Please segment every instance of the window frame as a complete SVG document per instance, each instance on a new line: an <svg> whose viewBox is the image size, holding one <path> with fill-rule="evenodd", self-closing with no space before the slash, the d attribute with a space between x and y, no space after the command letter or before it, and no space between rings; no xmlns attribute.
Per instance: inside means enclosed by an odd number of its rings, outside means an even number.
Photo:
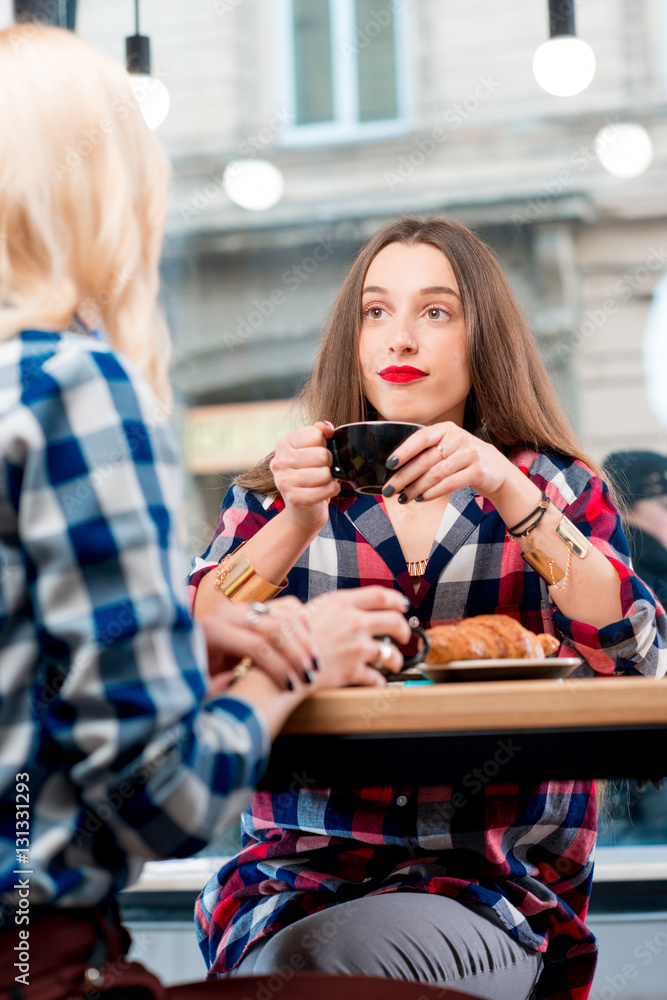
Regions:
<svg viewBox="0 0 667 1000"><path fill-rule="evenodd" d="M336 52L344 51L344 46L353 45L356 33L355 14L356 0L330 0L331 23L332 78L334 117L332 121L296 124L296 95L294 61L293 0L274 0L274 26L276 61L276 90L280 103L291 123L277 138L281 146L313 146L336 143L379 140L407 134L411 129L411 83L409 70L410 38L409 0L387 0L387 8L392 7L396 80L397 114L395 118L363 122L359 120L359 84L355 58L335 57Z"/></svg>

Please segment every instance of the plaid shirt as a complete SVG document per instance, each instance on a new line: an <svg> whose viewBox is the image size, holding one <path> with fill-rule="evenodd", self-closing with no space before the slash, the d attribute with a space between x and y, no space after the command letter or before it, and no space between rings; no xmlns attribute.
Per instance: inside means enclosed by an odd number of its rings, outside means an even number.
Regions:
<svg viewBox="0 0 667 1000"><path fill-rule="evenodd" d="M26 332L0 344L0 854L0 914L11 913L19 902L16 870L25 871L32 905L92 906L110 897L137 877L145 858L190 855L203 847L242 808L265 766L269 745L265 725L246 702L234 697L213 698L202 705L206 687L206 658L200 630L193 630L183 580L185 573L176 516L180 495L180 473L176 446L155 398L131 365L91 335Z"/></svg>
<svg viewBox="0 0 667 1000"><path fill-rule="evenodd" d="M276 793L257 793L243 819L243 849L206 886L197 904L198 937L211 974L222 974L236 967L250 946L310 913L363 895L396 891L430 892L490 905L513 937L546 956L538 998L587 998L596 962L596 941L584 924L591 886L596 828L595 786L589 781L502 783L502 769L493 783L473 771L458 784L435 787L380 787L343 790L298 788ZM667 627L664 614L649 591L633 573L618 515L605 485L582 465L551 453L516 452L511 458L613 563L620 576L624 620L600 630L565 618L551 603L545 583L522 559L493 506L469 488L453 493L431 551L424 577L416 596L400 547L379 497L345 493L331 503L328 523L290 572L287 591L304 601L334 589L380 583L403 592L413 603L412 613L427 627L482 613L508 613L536 632L560 633L564 656L575 650L585 658L582 674L638 673L662 676L667 670ZM192 587L209 568L284 508L281 499L271 500L233 487L226 496L219 528L209 550L194 566Z"/></svg>

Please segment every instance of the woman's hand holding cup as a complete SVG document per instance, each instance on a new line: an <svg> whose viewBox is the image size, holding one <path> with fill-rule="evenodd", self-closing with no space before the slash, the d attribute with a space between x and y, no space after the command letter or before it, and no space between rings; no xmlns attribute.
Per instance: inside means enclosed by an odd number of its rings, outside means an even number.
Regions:
<svg viewBox="0 0 667 1000"><path fill-rule="evenodd" d="M303 531L305 535L314 536L322 529L328 519L328 502L340 492L340 483L332 479L331 472L332 459L325 442L334 434L332 423L322 421L310 426L291 432L278 440L270 465L276 485L285 503L286 513L293 525Z"/></svg>
<svg viewBox="0 0 667 1000"><path fill-rule="evenodd" d="M394 453L387 462L387 467L399 469L382 492L386 496L398 493L401 504L412 500L432 500L465 487L472 487L482 496L494 502L500 497L508 480L525 480L523 474L493 445L480 439L452 422L448 421L427 426L411 435Z"/></svg>
<svg viewBox="0 0 667 1000"><path fill-rule="evenodd" d="M413 633L404 615L410 606L408 600L397 591L381 586L371 586L327 593L315 598L305 605L320 655L323 669L317 675L317 687L337 687L343 685L362 685L379 686L387 683L377 667L381 666L395 674L403 668L403 656L392 642L384 642L383 638L388 637L400 645L408 644Z"/></svg>

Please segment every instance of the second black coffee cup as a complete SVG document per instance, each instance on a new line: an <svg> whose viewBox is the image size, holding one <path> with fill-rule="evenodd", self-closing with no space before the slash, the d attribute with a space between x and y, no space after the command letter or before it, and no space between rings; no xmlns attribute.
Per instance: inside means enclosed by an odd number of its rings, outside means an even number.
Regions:
<svg viewBox="0 0 667 1000"><path fill-rule="evenodd" d="M368 421L342 425L336 428L332 438L327 441L327 446L332 455L332 477L349 483L356 492L379 495L384 486L397 469L388 470L385 463L399 445L423 425L411 423L384 421Z"/></svg>

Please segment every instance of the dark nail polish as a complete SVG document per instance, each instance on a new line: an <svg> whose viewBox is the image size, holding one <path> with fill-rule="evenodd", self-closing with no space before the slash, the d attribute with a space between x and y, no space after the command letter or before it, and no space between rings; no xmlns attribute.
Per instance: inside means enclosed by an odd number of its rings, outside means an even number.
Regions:
<svg viewBox="0 0 667 1000"><path fill-rule="evenodd" d="M383 497L388 497L392 496L395 492L395 488L392 484L388 484L383 488L382 493Z"/></svg>
<svg viewBox="0 0 667 1000"><path fill-rule="evenodd" d="M388 459L385 464L387 469L394 469L398 465L399 461L398 457L393 456Z"/></svg>
<svg viewBox="0 0 667 1000"><path fill-rule="evenodd" d="M416 502L422 502L424 499L423 495L418 495L415 499Z"/></svg>
<svg viewBox="0 0 667 1000"><path fill-rule="evenodd" d="M304 679L307 684L312 684L314 681L314 676L313 672L309 669L304 671Z"/></svg>
<svg viewBox="0 0 667 1000"><path fill-rule="evenodd" d="M295 688L293 683L291 679L288 677L285 682L285 686L287 691L293 692Z"/></svg>
<svg viewBox="0 0 667 1000"><path fill-rule="evenodd" d="M323 664L318 657L314 657L312 662L313 664L313 668L315 671L319 671L323 670Z"/></svg>
<svg viewBox="0 0 667 1000"><path fill-rule="evenodd" d="M408 498L406 494L402 491L398 498L398 503L400 504L404 504L408 502Z"/></svg>

